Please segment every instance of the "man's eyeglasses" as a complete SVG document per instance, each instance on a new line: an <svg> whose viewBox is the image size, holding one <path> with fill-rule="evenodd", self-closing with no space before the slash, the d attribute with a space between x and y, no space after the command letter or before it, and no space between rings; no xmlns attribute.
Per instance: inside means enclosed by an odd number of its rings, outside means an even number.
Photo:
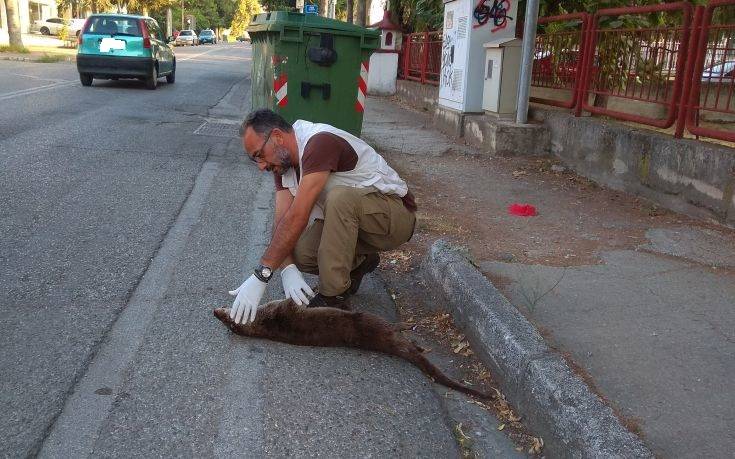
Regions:
<svg viewBox="0 0 735 459"><path fill-rule="evenodd" d="M255 151L252 155L248 155L253 162L257 162L262 156L263 149L266 145L270 138L273 131L274 130L270 130L266 136L264 141L259 149Z"/></svg>

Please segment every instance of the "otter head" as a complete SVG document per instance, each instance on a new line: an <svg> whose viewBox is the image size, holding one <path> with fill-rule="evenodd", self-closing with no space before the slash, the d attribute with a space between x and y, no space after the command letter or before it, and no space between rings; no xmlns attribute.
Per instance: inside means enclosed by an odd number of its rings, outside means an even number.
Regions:
<svg viewBox="0 0 735 459"><path fill-rule="evenodd" d="M247 336L253 335L253 328L257 321L257 315L255 322L245 324L241 324L235 323L234 319L230 319L230 308L216 308L213 312L215 317L218 319L232 331L237 334Z"/></svg>
<svg viewBox="0 0 735 459"><path fill-rule="evenodd" d="M267 334L267 330L272 327L272 323L278 320L278 316L285 314L289 315L293 314L293 310L298 307L289 299L268 302L260 306L257 313L254 321L244 324L239 324L230 318L230 308L216 308L213 312L214 316L229 328L234 333L245 336L257 336Z"/></svg>

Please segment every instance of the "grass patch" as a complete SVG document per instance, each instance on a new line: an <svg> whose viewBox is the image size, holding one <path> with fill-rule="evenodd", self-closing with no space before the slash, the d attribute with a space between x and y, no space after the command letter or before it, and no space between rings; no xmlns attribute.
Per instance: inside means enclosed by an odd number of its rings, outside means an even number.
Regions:
<svg viewBox="0 0 735 459"><path fill-rule="evenodd" d="M64 59L64 56L60 55L52 54L53 55L45 54L45 52L42 56L37 59L37 62L46 63L55 63L60 61Z"/></svg>
<svg viewBox="0 0 735 459"><path fill-rule="evenodd" d="M0 52L16 53L29 54L30 52L31 51L27 48L21 45L22 46L14 45L4 45L0 46Z"/></svg>

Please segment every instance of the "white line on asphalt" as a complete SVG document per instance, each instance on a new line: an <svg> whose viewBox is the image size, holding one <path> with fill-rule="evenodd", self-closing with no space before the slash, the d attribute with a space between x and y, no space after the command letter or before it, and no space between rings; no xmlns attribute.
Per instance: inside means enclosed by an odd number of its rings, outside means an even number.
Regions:
<svg viewBox="0 0 735 459"><path fill-rule="evenodd" d="M39 456L43 458L81 458L90 456L101 427L107 417L124 381L127 369L142 343L148 326L165 295L179 257L186 244L188 234L198 222L210 188L219 170L219 162L206 161L195 181L194 187L157 253L132 295L128 304L115 322L104 343L94 356L87 370L75 387L73 393L67 400L61 414L55 422L49 435L44 442ZM103 397L94 393L101 388L112 388L112 394Z"/></svg>
<svg viewBox="0 0 735 459"><path fill-rule="evenodd" d="M58 79L52 79L39 77L34 75L24 74L12 73L12 72L8 74L11 75L23 77L38 80L54 82L61 82L68 81L70 80Z"/></svg>
<svg viewBox="0 0 735 459"><path fill-rule="evenodd" d="M0 101L7 100L12 98L26 95L33 94L44 91L50 89L72 86L78 83L74 81L67 81L31 88L25 89L3 94L0 94Z"/></svg>
<svg viewBox="0 0 735 459"><path fill-rule="evenodd" d="M212 48L212 49L205 51L201 53L197 54L187 57L178 60L181 61L190 60L197 57L207 54L214 51L218 50L220 48Z"/></svg>

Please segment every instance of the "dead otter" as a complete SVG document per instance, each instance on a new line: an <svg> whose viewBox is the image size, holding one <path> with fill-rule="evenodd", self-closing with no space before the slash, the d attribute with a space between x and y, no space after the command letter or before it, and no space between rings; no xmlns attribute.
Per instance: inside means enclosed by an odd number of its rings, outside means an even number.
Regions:
<svg viewBox="0 0 735 459"><path fill-rule="evenodd" d="M268 339L296 345L328 347L348 347L380 352L404 358L415 365L436 382L465 393L483 398L490 398L489 395L454 381L445 375L422 354L424 350L401 334L402 324L391 324L380 317L370 313L349 311L328 307L307 308L297 305L290 300L272 301L259 309L255 321L247 325L237 324L230 318L230 311L227 307L214 309L214 315L235 333L240 335Z"/></svg>

